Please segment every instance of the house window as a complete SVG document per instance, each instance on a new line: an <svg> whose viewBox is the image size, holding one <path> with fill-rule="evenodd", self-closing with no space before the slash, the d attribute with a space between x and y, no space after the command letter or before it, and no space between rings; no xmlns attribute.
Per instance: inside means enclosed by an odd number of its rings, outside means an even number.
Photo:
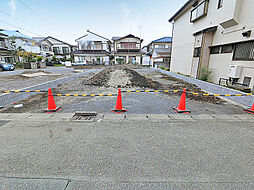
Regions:
<svg viewBox="0 0 254 190"><path fill-rule="evenodd" d="M191 16L190 21L193 22L202 17L206 15L208 10L208 1L206 0L201 3L191 11Z"/></svg>
<svg viewBox="0 0 254 190"><path fill-rule="evenodd" d="M4 58L6 63L14 63L14 61L13 57L6 57Z"/></svg>
<svg viewBox="0 0 254 190"><path fill-rule="evenodd" d="M69 48L67 47L62 47L63 53L64 54L69 54Z"/></svg>
<svg viewBox="0 0 254 190"><path fill-rule="evenodd" d="M252 42L246 42L240 43L235 45L235 49L233 57L233 60L251 61L254 61L254 41L250 41Z"/></svg>
<svg viewBox="0 0 254 190"><path fill-rule="evenodd" d="M121 48L122 49L137 49L137 46L135 42L122 42L121 44L120 42Z"/></svg>
<svg viewBox="0 0 254 190"><path fill-rule="evenodd" d="M233 49L233 45L231 44L227 45L223 45L221 51L221 53L232 53Z"/></svg>
<svg viewBox="0 0 254 190"><path fill-rule="evenodd" d="M197 48L194 49L194 53L193 57L200 57L201 53L201 47Z"/></svg>
<svg viewBox="0 0 254 190"><path fill-rule="evenodd" d="M94 49L97 50L102 50L102 42L94 42Z"/></svg>
<svg viewBox="0 0 254 190"><path fill-rule="evenodd" d="M220 52L220 48L221 50L220 46L216 46L214 47L210 47L210 54L219 54Z"/></svg>
<svg viewBox="0 0 254 190"><path fill-rule="evenodd" d="M222 7L223 5L223 0L219 0L218 5L218 9Z"/></svg>
<svg viewBox="0 0 254 190"><path fill-rule="evenodd" d="M249 86L251 81L251 77L244 77L243 84L247 86Z"/></svg>
<svg viewBox="0 0 254 190"><path fill-rule="evenodd" d="M59 55L60 53L60 48L58 47L53 47L53 51L55 55Z"/></svg>

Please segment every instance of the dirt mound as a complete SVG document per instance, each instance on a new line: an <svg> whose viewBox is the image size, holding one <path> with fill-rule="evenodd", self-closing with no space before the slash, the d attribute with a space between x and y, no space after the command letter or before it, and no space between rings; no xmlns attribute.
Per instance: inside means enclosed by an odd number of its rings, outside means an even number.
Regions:
<svg viewBox="0 0 254 190"><path fill-rule="evenodd" d="M51 73L46 71L40 70L35 70L37 71L30 70L32 71L25 71L20 74L27 74L40 73L44 73L49 74Z"/></svg>
<svg viewBox="0 0 254 190"><path fill-rule="evenodd" d="M108 87L119 88L126 88L139 87L144 88L159 89L161 88L161 84L143 76L133 70L128 68L120 69L114 69L110 68L112 69L105 69L93 77L83 83L86 85L91 85Z"/></svg>

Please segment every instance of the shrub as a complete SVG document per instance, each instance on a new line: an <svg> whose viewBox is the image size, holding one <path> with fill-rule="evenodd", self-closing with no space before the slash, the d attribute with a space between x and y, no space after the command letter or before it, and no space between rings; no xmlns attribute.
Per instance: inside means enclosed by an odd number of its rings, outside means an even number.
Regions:
<svg viewBox="0 0 254 190"><path fill-rule="evenodd" d="M124 62L123 58L116 58L116 62L119 64L124 64Z"/></svg>
<svg viewBox="0 0 254 190"><path fill-rule="evenodd" d="M15 67L18 68L24 68L24 64L21 62L16 62Z"/></svg>
<svg viewBox="0 0 254 190"><path fill-rule="evenodd" d="M38 60L34 59L29 59L28 63L29 62L30 63L34 63Z"/></svg>
<svg viewBox="0 0 254 190"><path fill-rule="evenodd" d="M49 58L46 58L45 61L47 64L49 62Z"/></svg>
<svg viewBox="0 0 254 190"><path fill-rule="evenodd" d="M40 56L37 57L37 62L41 62L43 58Z"/></svg>
<svg viewBox="0 0 254 190"><path fill-rule="evenodd" d="M163 66L161 66L160 69L165 70L165 67Z"/></svg>
<svg viewBox="0 0 254 190"><path fill-rule="evenodd" d="M73 58L69 58L65 60L68 61L74 62L74 59Z"/></svg>
<svg viewBox="0 0 254 190"><path fill-rule="evenodd" d="M61 63L62 62L65 62L66 60L66 58L60 58Z"/></svg>
<svg viewBox="0 0 254 190"><path fill-rule="evenodd" d="M203 66L200 70L200 73L199 80L205 81L209 81L211 78L212 70L208 68L204 67Z"/></svg>
<svg viewBox="0 0 254 190"><path fill-rule="evenodd" d="M51 60L52 63L57 64L58 62L58 58L57 60L56 56L53 56Z"/></svg>

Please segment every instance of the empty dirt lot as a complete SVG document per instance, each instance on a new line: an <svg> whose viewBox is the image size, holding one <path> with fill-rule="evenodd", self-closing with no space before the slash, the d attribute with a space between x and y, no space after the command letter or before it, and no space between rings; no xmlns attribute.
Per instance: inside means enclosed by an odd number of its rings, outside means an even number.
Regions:
<svg viewBox="0 0 254 190"><path fill-rule="evenodd" d="M83 77L81 77L73 81L67 82L57 86L56 88L52 90L54 94L116 94L119 87L123 90L147 90L151 89L160 90L181 90L185 88L189 91L196 92L203 92L198 88L196 86L151 70L146 71L136 68L133 66L109 66L111 67L106 67L100 72L93 72ZM122 93L123 103L127 108L128 113L137 114L159 114L174 113L172 108L178 105L179 100L181 93L150 93ZM61 112L92 111L95 111L99 113L111 113L111 108L115 107L116 97L102 96L104 97L66 97L62 96L58 97L55 96L55 100L57 105L62 107ZM216 114L220 113L227 114L235 114L244 113L240 107L228 103L216 97L208 97L204 96L188 95L187 98L187 103L188 109L192 111L192 114L210 114ZM14 109L12 104L1 110L1 112L43 112L47 107L47 93L39 93L17 103L20 103L24 105L22 109Z"/></svg>

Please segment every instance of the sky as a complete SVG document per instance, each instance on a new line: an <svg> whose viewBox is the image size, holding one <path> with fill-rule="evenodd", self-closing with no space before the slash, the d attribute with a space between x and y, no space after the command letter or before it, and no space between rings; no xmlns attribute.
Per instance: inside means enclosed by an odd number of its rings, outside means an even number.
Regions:
<svg viewBox="0 0 254 190"><path fill-rule="evenodd" d="M51 36L74 45L76 44L75 39L85 35L88 29L91 31L110 39L114 36L124 36L131 34L140 37L144 40L142 45L146 45L152 41L159 38L172 35L172 25L168 21L169 18L175 14L177 10L183 6L186 0L0 0L0 29L18 30L22 33L33 37L38 36L44 37Z"/></svg>

